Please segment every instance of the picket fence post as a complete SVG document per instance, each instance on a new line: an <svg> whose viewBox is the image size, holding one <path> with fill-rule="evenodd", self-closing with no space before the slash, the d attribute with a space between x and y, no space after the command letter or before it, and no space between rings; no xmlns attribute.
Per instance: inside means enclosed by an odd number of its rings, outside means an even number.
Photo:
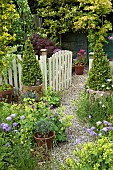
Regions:
<svg viewBox="0 0 113 170"><path fill-rule="evenodd" d="M48 90L47 89L47 49L41 49L40 62L39 60L40 64L43 77L43 85L44 89Z"/></svg>

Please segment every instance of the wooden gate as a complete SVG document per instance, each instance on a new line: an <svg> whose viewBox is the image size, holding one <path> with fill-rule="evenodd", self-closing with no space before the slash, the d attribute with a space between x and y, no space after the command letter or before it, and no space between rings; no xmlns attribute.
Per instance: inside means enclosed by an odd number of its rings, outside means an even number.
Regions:
<svg viewBox="0 0 113 170"><path fill-rule="evenodd" d="M71 51L63 50L59 51L54 54L48 59L47 60L46 50L44 49L40 58L39 62L41 67L43 78L43 86L46 90L48 85L49 86L53 87L53 90L58 91L66 89L71 85L72 71L72 53ZM17 59L14 59L12 64L12 68L9 69L8 74L8 79L4 81L14 86L16 92L21 91L22 87L21 76L22 69L21 62L18 62L18 59L21 60L21 55L17 55ZM0 84L2 83L2 79L0 77Z"/></svg>
<svg viewBox="0 0 113 170"><path fill-rule="evenodd" d="M59 51L52 55L53 56L48 59L49 68L48 72L49 78L49 86L53 87L54 90L57 91L63 90L69 88L70 84L71 86L72 72L72 52L66 50L62 50L60 51Z"/></svg>

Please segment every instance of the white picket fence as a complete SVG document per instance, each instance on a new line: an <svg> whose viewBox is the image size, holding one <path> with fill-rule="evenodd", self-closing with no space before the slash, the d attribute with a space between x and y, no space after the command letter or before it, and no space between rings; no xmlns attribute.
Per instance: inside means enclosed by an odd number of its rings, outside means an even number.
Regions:
<svg viewBox="0 0 113 170"><path fill-rule="evenodd" d="M70 84L71 86L72 74L72 52L67 50L63 50L59 51L52 55L53 56L47 59L47 56L46 51L44 48L42 51L42 56L41 54L39 62L41 67L43 78L43 86L46 90L47 88L47 86L53 87L54 90L57 91L63 90L69 88ZM21 78L22 68L20 62L16 62L19 60L15 59L14 59L12 63L12 69L11 67L8 71L8 78L6 81L6 83L9 83L15 87L15 91L17 92L22 90L22 85ZM17 55L17 58L20 60L22 60L21 55ZM0 79L0 84L2 83L2 79Z"/></svg>

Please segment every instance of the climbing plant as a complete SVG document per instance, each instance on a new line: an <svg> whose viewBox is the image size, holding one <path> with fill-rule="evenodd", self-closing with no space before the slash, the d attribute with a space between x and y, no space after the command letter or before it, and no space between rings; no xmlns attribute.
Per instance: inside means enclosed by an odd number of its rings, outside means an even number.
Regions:
<svg viewBox="0 0 113 170"><path fill-rule="evenodd" d="M12 26L12 27L11 31L15 33L16 35L16 39L15 44L17 44L22 45L22 49L18 49L20 50L18 51L23 50L23 46L25 43L25 41L26 37L30 36L33 30L33 24L32 17L33 19L30 8L28 4L28 1L26 0L22 1L24 0L13 0L13 3L16 4L16 9L19 14L20 18L17 18L14 22Z"/></svg>

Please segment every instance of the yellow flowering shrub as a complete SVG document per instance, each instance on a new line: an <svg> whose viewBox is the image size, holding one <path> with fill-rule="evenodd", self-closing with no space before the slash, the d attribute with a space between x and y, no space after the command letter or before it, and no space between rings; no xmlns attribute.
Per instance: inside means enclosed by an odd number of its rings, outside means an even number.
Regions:
<svg viewBox="0 0 113 170"><path fill-rule="evenodd" d="M73 156L71 157L66 158L66 162L61 166L61 170L95 170L112 170L113 168L113 142L108 139L110 138L104 137L100 139L99 139L95 142L90 142L86 143L82 146L81 144L78 145L74 151Z"/></svg>
<svg viewBox="0 0 113 170"><path fill-rule="evenodd" d="M13 34L11 35L9 31L12 25L13 21L17 18L19 18L19 16L15 9L15 5L10 3L12 2L9 0L1 0L0 3L0 75L1 75L4 68L3 59L9 49L8 45L13 41L15 41L15 34Z"/></svg>

